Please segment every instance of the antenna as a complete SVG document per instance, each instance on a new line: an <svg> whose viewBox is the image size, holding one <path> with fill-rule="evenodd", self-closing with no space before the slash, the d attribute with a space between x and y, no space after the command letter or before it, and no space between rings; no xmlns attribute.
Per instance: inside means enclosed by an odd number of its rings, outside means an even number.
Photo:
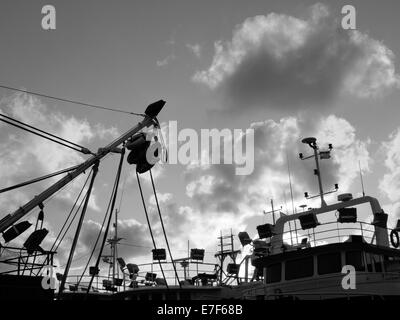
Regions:
<svg viewBox="0 0 400 320"><path fill-rule="evenodd" d="M361 183L362 191L363 196L365 196L365 192L363 180L363 176L361 168L360 160L358 161L359 167L360 179Z"/></svg>
<svg viewBox="0 0 400 320"><path fill-rule="evenodd" d="M339 187L338 184L335 184L335 191L324 192L323 190L321 174L319 162L319 157L321 160L326 159L330 159L331 156L330 153L333 148L332 144L328 145L329 150L321 151L316 143L317 139L313 137L303 138L302 143L307 144L313 149L313 154L309 156L304 157L303 153L298 154L301 160L306 160L311 158L315 158L316 168L313 173L318 177L319 191L319 195L313 196L309 196L307 191L304 196L309 199L320 196L321 200L321 207L326 207L327 205L324 199L324 195L332 193L337 191Z"/></svg>
<svg viewBox="0 0 400 320"><path fill-rule="evenodd" d="M292 207L292 214L294 214L296 213L295 210L293 193L291 177L290 166L288 154L286 151L287 164L288 174L290 190L291 199ZM297 231L296 220L294 220L296 236L296 240L298 244L298 238ZM290 222L289 220L289 225L291 229L291 227ZM292 238L292 233L291 236Z"/></svg>

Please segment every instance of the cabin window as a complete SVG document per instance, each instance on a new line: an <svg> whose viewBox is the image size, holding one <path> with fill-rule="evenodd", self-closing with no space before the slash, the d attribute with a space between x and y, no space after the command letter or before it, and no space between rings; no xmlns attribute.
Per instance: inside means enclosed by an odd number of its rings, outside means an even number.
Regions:
<svg viewBox="0 0 400 320"><path fill-rule="evenodd" d="M272 283L281 281L281 263L276 263L278 264L274 264L267 267L266 278L266 283Z"/></svg>
<svg viewBox="0 0 400 320"><path fill-rule="evenodd" d="M345 257L346 255L346 265L352 265L355 269L357 271L365 271L365 266L362 252L360 251L347 251Z"/></svg>
<svg viewBox="0 0 400 320"><path fill-rule="evenodd" d="M388 272L399 272L400 270L400 262L398 257L388 256L384 256L384 263L385 271Z"/></svg>
<svg viewBox="0 0 400 320"><path fill-rule="evenodd" d="M340 273L342 268L341 257L341 256L340 252L334 252L336 253L332 253L322 254L317 257L318 267L318 274L321 275L333 273Z"/></svg>
<svg viewBox="0 0 400 320"><path fill-rule="evenodd" d="M372 260L374 265L375 271L376 272L382 272L381 256L379 255L372 255Z"/></svg>
<svg viewBox="0 0 400 320"><path fill-rule="evenodd" d="M312 256L304 258L293 260L286 261L285 270L285 279L287 280L291 280L300 278L309 277L313 276L314 273L313 256Z"/></svg>
<svg viewBox="0 0 400 320"><path fill-rule="evenodd" d="M372 257L370 253L366 253L366 262L367 270L368 272L372 272L373 270L373 266Z"/></svg>

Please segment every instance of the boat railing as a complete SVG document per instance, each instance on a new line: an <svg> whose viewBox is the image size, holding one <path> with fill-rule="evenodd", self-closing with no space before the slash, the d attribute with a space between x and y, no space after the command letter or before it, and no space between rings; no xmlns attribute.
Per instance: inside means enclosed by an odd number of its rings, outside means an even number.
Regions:
<svg viewBox="0 0 400 320"><path fill-rule="evenodd" d="M361 236L364 242L371 244L376 244L375 232L374 225L365 222L359 221L352 223L341 223L334 221L336 222L327 222L319 224L316 228L304 230L295 226L289 226L289 229L281 234L274 234L274 236L281 236L283 240L284 246L283 250L288 250L301 247L314 247L334 243L340 243L349 241L350 236L357 235ZM392 229L387 228L388 236Z"/></svg>

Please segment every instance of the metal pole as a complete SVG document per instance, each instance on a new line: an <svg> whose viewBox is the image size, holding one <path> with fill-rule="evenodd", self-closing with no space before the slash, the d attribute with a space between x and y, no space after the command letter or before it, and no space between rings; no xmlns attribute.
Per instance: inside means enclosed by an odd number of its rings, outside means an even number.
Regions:
<svg viewBox="0 0 400 320"><path fill-rule="evenodd" d="M96 175L97 175L99 162L97 161L94 166L92 170L92 176L91 180L85 200L84 206L82 209L82 211L75 235L73 241L70 252L67 264L64 273L60 287L58 295L60 297L65 287L66 280L68 276L69 271L72 261L79 236L80 232L84 219L88 204Z"/></svg>
<svg viewBox="0 0 400 320"><path fill-rule="evenodd" d="M321 176L319 164L317 147L316 145L314 148L313 146L315 160L317 169L317 174L319 186L321 202L321 207L327 206L326 205L326 203L324 199L324 194L323 189Z"/></svg>

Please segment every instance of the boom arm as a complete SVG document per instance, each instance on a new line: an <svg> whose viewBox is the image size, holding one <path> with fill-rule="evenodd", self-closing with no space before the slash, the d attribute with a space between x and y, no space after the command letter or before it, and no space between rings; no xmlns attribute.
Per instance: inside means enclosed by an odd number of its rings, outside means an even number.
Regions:
<svg viewBox="0 0 400 320"><path fill-rule="evenodd" d="M146 110L144 120L136 125L124 134L112 142L104 148L100 148L96 154L77 167L74 171L71 172L37 196L14 212L6 216L0 220L0 232L3 232L28 213L51 196L73 180L108 154L117 148L117 147L143 128L151 126L154 122L154 120L165 104L165 101L160 100L148 106Z"/></svg>

